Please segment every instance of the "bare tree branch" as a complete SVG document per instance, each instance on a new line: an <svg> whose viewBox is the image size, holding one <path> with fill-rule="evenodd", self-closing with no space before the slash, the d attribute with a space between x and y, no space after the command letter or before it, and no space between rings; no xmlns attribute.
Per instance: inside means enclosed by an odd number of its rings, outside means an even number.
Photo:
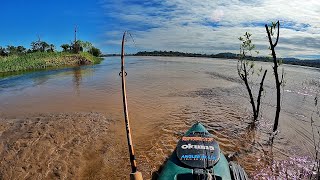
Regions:
<svg viewBox="0 0 320 180"><path fill-rule="evenodd" d="M266 24L265 26L269 41L270 45L270 48L272 52L273 62L274 63L273 68L275 78L277 95L277 101L276 112L274 121L273 132L277 131L279 120L280 113L281 107L281 85L283 78L280 83L278 71L279 62L278 64L275 51L275 48L278 42L279 36L279 27L280 25L279 20L276 24L278 27L277 37L276 42L277 43L273 44L271 36L271 34L269 31L268 25ZM271 29L273 28L272 26Z"/></svg>
<svg viewBox="0 0 320 180"><path fill-rule="evenodd" d="M261 97L263 89L263 84L265 79L266 73L267 75L267 70L265 70L261 81L260 83L260 87L259 92L257 99L257 111L256 109L257 113L258 115L260 110Z"/></svg>
<svg viewBox="0 0 320 180"><path fill-rule="evenodd" d="M241 40L239 59L237 66L238 74L239 76L243 81L247 90L252 108L253 114L253 122L255 122L258 120L261 101L261 96L263 89L263 84L267 71L267 69L264 73L263 77L261 81L258 95L257 99L257 103L256 105L255 99L252 92L252 88L249 83L248 78L249 80L250 76L254 74L254 66L253 62L249 61L246 56L248 53L251 57L252 55L251 51L256 47L252 44L252 40L250 39L251 35L250 33L246 32L244 36L245 37L239 37L240 42ZM254 125L254 123L251 124Z"/></svg>
<svg viewBox="0 0 320 180"><path fill-rule="evenodd" d="M277 32L277 36L275 44L274 42L274 47L278 45L277 44L279 39L279 32L280 34L279 27L280 27L279 20L278 20L276 24L278 29Z"/></svg>

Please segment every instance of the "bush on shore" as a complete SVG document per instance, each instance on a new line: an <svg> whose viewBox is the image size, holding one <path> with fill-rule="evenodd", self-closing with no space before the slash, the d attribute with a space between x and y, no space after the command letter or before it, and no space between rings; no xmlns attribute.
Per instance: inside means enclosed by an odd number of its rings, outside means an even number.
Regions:
<svg viewBox="0 0 320 180"><path fill-rule="evenodd" d="M96 57L87 52L81 52L78 54L74 54L67 52L32 52L34 53L29 53L21 55L15 55L0 57L0 73L7 72L12 72L28 70L39 69L51 68L52 67L71 66L87 64L96 64L100 62L102 58Z"/></svg>

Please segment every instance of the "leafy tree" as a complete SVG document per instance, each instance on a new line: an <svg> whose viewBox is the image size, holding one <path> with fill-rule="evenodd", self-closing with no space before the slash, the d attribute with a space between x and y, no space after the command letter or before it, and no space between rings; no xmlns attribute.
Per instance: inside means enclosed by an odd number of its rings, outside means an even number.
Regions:
<svg viewBox="0 0 320 180"><path fill-rule="evenodd" d="M88 52L92 54L94 54L98 56L101 55L101 51L93 46L92 43L91 43L87 41L78 40L71 42L69 46L69 44L64 44L60 46L62 47L64 52L69 51L69 50L74 53L83 52Z"/></svg>
<svg viewBox="0 0 320 180"><path fill-rule="evenodd" d="M47 51L50 47L50 46L47 42L43 41L40 40L40 37L37 41L31 42L31 48L33 52L34 52L38 51L43 52Z"/></svg>
<svg viewBox="0 0 320 180"><path fill-rule="evenodd" d="M35 42L31 42L31 48L33 52L38 51L42 50L41 49L41 41L33 41Z"/></svg>
<svg viewBox="0 0 320 180"><path fill-rule="evenodd" d="M31 49L29 49L25 52L28 53L32 53L34 51Z"/></svg>
<svg viewBox="0 0 320 180"><path fill-rule="evenodd" d="M257 99L256 102L252 92L252 88L249 84L249 81L252 75L255 73L253 61L247 59L252 57L252 50L256 49L254 44L252 44L251 35L250 33L246 32L243 36L239 37L240 42L241 40L240 51L239 60L237 66L238 74L239 76L245 84L247 90L249 95L251 106L252 104L253 118L253 122L255 122L258 120L260 109L262 90L263 92L263 85L267 70L265 70L260 83L260 87L258 93ZM262 67L260 67L258 75L262 72ZM258 51L255 52L258 54Z"/></svg>
<svg viewBox="0 0 320 180"><path fill-rule="evenodd" d="M6 50L10 56L11 55L16 54L16 48L14 46L8 45L6 49Z"/></svg>
<svg viewBox="0 0 320 180"><path fill-rule="evenodd" d="M22 46L17 46L17 47L9 45L8 47L7 45L6 52L8 55L17 55L22 54L26 52L26 48Z"/></svg>
<svg viewBox="0 0 320 180"><path fill-rule="evenodd" d="M68 44L63 44L59 47L63 48L63 52L68 52L70 48L70 45Z"/></svg>
<svg viewBox="0 0 320 180"><path fill-rule="evenodd" d="M55 45L54 44L50 44L47 50L47 52L54 52L55 50Z"/></svg>
<svg viewBox="0 0 320 180"><path fill-rule="evenodd" d="M44 52L50 47L48 43L44 41L41 41L40 44L40 51L43 52Z"/></svg>
<svg viewBox="0 0 320 180"><path fill-rule="evenodd" d="M7 49L0 46L0 56L7 56L8 54L6 50Z"/></svg>
<svg viewBox="0 0 320 180"><path fill-rule="evenodd" d="M18 54L22 54L26 52L26 48L22 46L17 46L16 49L17 50Z"/></svg>
<svg viewBox="0 0 320 180"><path fill-rule="evenodd" d="M92 43L88 42L89 41L84 41L78 40L78 42L81 48L82 46L83 50L83 51L87 52L93 47Z"/></svg>
<svg viewBox="0 0 320 180"><path fill-rule="evenodd" d="M14 47L16 46L8 45L6 49L6 50L9 56L10 55L17 55L23 53L25 52L23 51L27 50L22 46Z"/></svg>
<svg viewBox="0 0 320 180"><path fill-rule="evenodd" d="M7 55L17 55L22 54L26 52L26 48L22 46L17 46L17 47L10 45L9 44L5 50L3 47L1 51L3 52L0 54Z"/></svg>
<svg viewBox="0 0 320 180"><path fill-rule="evenodd" d="M80 46L79 41L74 41L76 42L71 43L72 52L75 53L79 53L80 49Z"/></svg>
<svg viewBox="0 0 320 180"><path fill-rule="evenodd" d="M102 54L100 50L101 49L95 48L97 47L92 47L88 52L94 56L98 57Z"/></svg>

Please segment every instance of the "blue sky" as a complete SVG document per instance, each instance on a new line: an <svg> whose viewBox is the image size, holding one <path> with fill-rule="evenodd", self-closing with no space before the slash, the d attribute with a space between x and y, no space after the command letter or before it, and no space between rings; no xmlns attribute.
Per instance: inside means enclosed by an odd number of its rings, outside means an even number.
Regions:
<svg viewBox="0 0 320 180"><path fill-rule="evenodd" d="M31 41L36 40L38 35L44 40L57 46L70 42L73 38L73 29L76 24L79 28L79 39L90 41L106 53L119 53L122 33L126 30L130 31L135 41L128 40L128 52L132 52L148 50L169 50L213 54L211 53L228 52L238 53L239 49L238 37L242 35L247 31L253 34L253 42L262 55L269 55L268 44L264 24L273 21L280 20L281 26L279 43L276 49L279 56L284 57L315 58L320 58L320 1L316 0L303 1L299 0L221 0L217 1L211 0L122 0L75 1L71 0L65 1L61 0L51 1L11 1L2 2L0 14L2 25L0 29L0 46L13 45L22 45L29 47Z"/></svg>
<svg viewBox="0 0 320 180"><path fill-rule="evenodd" d="M90 41L97 45L103 36L102 29L103 23L103 10L97 2L69 0L67 1L63 0L47 1L33 0L29 1L25 0L11 0L9 1L2 1L0 15L1 19L0 38L0 46L15 45L22 45L29 48L31 42L37 40L39 36L44 41L55 44L58 48L62 43L70 43L70 41L74 39L74 27L78 25L78 35L80 39Z"/></svg>

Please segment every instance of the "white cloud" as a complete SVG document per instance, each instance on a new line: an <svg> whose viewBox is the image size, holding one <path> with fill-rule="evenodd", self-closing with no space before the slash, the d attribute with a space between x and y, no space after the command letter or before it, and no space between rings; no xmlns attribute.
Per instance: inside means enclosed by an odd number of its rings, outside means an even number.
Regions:
<svg viewBox="0 0 320 180"><path fill-rule="evenodd" d="M214 22L220 22L222 19L224 15L224 11L221 9L218 9L214 10L211 16L211 20Z"/></svg>
<svg viewBox="0 0 320 180"><path fill-rule="evenodd" d="M279 19L281 24L280 37L277 54L283 56L319 55L320 43L320 1L316 0L300 1L302 0L262 0L258 1L248 0L224 0L220 1L204 0L187 0L139 1L135 3L120 0L115 2L104 1L107 19L119 22L119 24L115 23L111 30L107 32L109 40L105 44L120 44L115 40L121 38L114 36L116 31L120 34L125 30L130 30L134 37L137 45L140 50L173 50L189 52L211 53L228 52L238 53L239 43L237 38L242 35L247 31L253 34L253 41L257 46L262 55L269 55L268 46L264 24Z"/></svg>

